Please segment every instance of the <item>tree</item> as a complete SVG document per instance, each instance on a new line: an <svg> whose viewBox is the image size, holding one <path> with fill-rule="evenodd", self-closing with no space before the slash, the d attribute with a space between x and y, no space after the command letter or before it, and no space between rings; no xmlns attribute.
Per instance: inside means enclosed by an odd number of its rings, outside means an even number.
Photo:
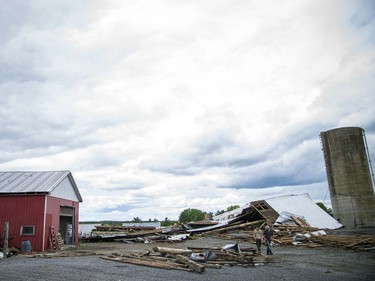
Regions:
<svg viewBox="0 0 375 281"><path fill-rule="evenodd" d="M228 207L226 211L230 211L234 210L238 208L240 208L240 206L238 205L232 205Z"/></svg>
<svg viewBox="0 0 375 281"><path fill-rule="evenodd" d="M332 210L331 208L327 208L322 202L319 202L315 204L319 205L318 206L330 215L333 216Z"/></svg>
<svg viewBox="0 0 375 281"><path fill-rule="evenodd" d="M193 209L189 208L182 211L179 216L179 221L180 223L184 223L192 221L199 221L204 220L205 216L205 212L202 211L197 209Z"/></svg>
<svg viewBox="0 0 375 281"><path fill-rule="evenodd" d="M215 212L215 216L225 213L225 210L218 210Z"/></svg>
<svg viewBox="0 0 375 281"><path fill-rule="evenodd" d="M132 222L142 222L142 220L138 217L134 217L136 218L133 218Z"/></svg>
<svg viewBox="0 0 375 281"><path fill-rule="evenodd" d="M226 212L234 210L240 207L239 205L232 205L226 208L228 209L225 210L218 210L215 212L215 216L222 214Z"/></svg>

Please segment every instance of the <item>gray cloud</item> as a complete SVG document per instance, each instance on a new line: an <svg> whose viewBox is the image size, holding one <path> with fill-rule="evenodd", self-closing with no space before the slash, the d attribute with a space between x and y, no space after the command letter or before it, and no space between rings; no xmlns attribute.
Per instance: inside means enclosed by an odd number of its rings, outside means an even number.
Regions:
<svg viewBox="0 0 375 281"><path fill-rule="evenodd" d="M316 198L324 197L325 175L324 161L319 141L319 132L342 126L359 126L365 128L372 158L375 150L371 145L375 137L375 126L373 110L375 81L374 22L373 1L318 2L243 2L210 4L197 1L186 3L158 1L153 2L101 1L0 1L0 169L71 169L86 197L81 215L87 218L92 214L103 216L154 217L154 205L160 206L161 215L171 217L183 207L236 203L246 196L270 196L269 192L311 191Z"/></svg>

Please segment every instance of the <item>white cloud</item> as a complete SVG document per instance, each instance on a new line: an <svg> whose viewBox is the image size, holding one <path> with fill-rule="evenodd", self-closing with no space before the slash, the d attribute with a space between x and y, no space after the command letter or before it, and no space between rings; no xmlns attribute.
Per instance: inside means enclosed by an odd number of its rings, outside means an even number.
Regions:
<svg viewBox="0 0 375 281"><path fill-rule="evenodd" d="M359 126L365 128L371 141L375 132L372 105L374 101L374 42L371 35L375 23L366 1L275 1L267 2L241 1L192 1L184 2L166 1L77 1L71 4L61 1L6 4L0 10L1 25L0 37L4 39L0 49L0 170L70 169L84 197L80 217L89 220L95 219L174 218L185 208L193 207L213 211L249 201L289 193L309 192L313 199L324 200L326 189L324 163L319 141L319 132L340 126Z"/></svg>

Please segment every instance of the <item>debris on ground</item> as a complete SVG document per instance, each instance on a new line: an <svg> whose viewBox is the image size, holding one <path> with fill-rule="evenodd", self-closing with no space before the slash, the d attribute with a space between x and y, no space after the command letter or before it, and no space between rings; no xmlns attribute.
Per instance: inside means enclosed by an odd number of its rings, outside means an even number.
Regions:
<svg viewBox="0 0 375 281"><path fill-rule="evenodd" d="M47 252L37 253L26 255L25 254L26 257L35 258L50 258L69 257L89 256L97 255L95 254L97 253L90 251L66 251L62 252Z"/></svg>
<svg viewBox="0 0 375 281"><path fill-rule="evenodd" d="M273 261L272 258L260 255L256 255L256 249L249 247L244 247L241 251L238 245L235 247L227 247L195 248L189 248L185 249L165 247L154 247L153 252L149 251L140 254L132 253L113 253L107 256L100 256L100 258L112 261L159 268L171 270L181 270L201 273L205 272L205 268L221 268L226 265L232 266L234 265L249 266L253 266Z"/></svg>
<svg viewBox="0 0 375 281"><path fill-rule="evenodd" d="M154 227L136 226L103 225L94 227L96 228L92 230L90 236L85 236L80 239L81 242L113 242L136 243L172 242L180 242L189 238L189 233L186 233L186 229L183 225L178 225L173 227L158 229Z"/></svg>

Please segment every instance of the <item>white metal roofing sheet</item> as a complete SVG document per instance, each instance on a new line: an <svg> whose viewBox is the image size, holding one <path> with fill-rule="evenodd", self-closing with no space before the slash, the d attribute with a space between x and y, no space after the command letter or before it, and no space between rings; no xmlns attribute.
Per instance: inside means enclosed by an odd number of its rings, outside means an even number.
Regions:
<svg viewBox="0 0 375 281"><path fill-rule="evenodd" d="M69 175L70 171L20 171L18 172L0 172L0 193L50 193L63 179Z"/></svg>
<svg viewBox="0 0 375 281"><path fill-rule="evenodd" d="M315 203L313 201L307 193L303 194L291 195L273 198L268 199L264 200L277 212L279 213L285 212L289 212L294 214L303 216L310 225L310 226L319 228L336 229L342 227L342 224L341 224L323 210Z"/></svg>

